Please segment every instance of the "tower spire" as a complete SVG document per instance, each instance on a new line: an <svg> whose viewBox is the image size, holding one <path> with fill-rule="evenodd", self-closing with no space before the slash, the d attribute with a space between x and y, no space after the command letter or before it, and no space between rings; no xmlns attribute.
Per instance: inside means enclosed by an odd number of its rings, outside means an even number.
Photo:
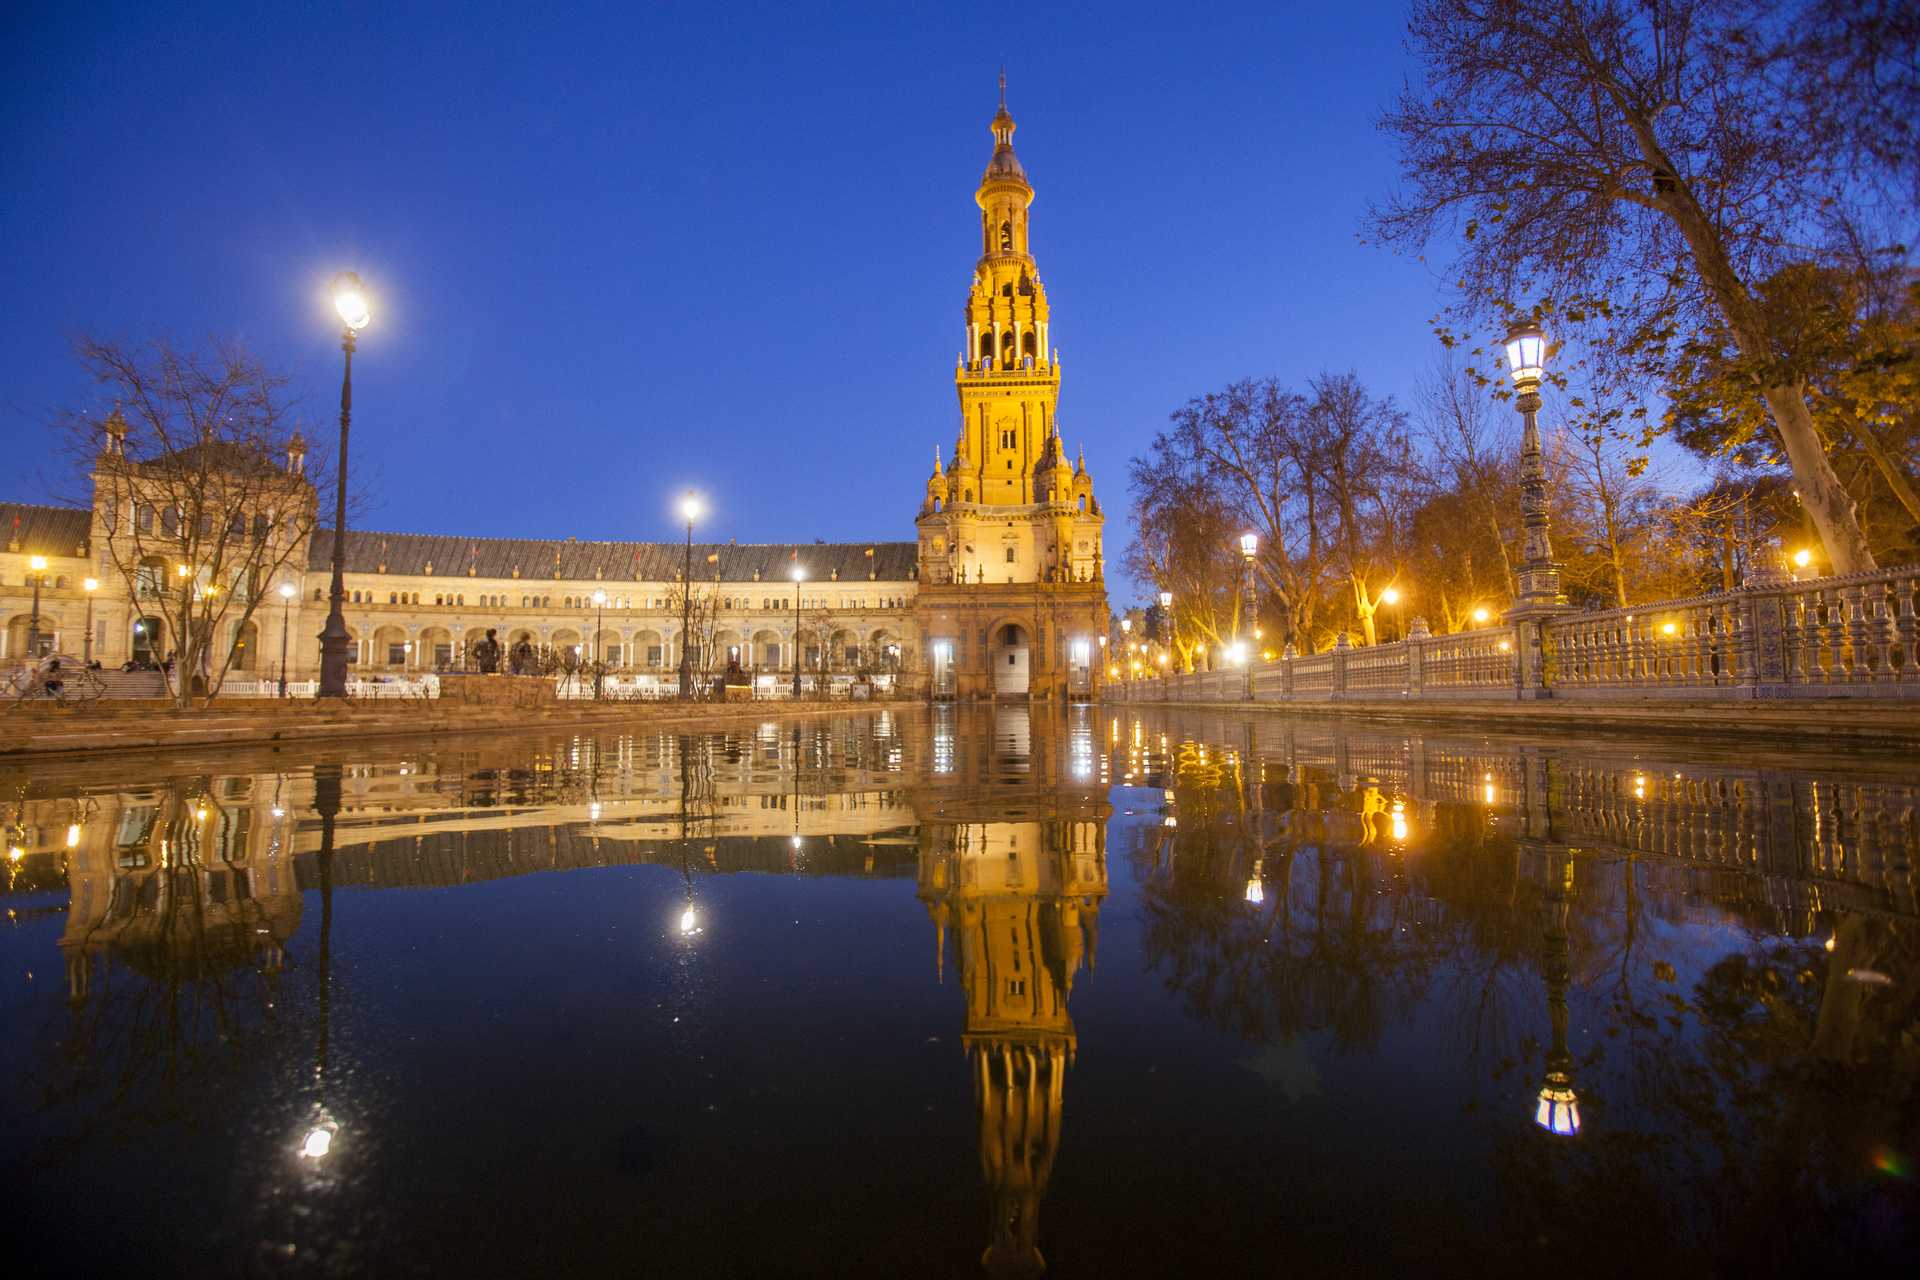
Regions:
<svg viewBox="0 0 1920 1280"><path fill-rule="evenodd" d="M1006 105L1006 99L1005 95L1006 83L1006 76L1004 63L999 72L999 107L1004 112Z"/></svg>

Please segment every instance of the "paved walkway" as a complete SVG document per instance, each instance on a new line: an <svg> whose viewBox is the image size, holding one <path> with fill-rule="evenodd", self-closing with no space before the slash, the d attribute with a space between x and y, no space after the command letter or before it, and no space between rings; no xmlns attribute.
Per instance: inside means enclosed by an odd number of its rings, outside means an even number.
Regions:
<svg viewBox="0 0 1920 1280"><path fill-rule="evenodd" d="M0 760L68 753L155 751L233 744L300 743L364 738L619 727L699 726L790 717L796 714L842 713L903 704L847 702L647 703L566 703L538 710L396 700L390 703L354 704L283 703L180 712L165 704L116 703L78 708L34 707L0 715Z"/></svg>

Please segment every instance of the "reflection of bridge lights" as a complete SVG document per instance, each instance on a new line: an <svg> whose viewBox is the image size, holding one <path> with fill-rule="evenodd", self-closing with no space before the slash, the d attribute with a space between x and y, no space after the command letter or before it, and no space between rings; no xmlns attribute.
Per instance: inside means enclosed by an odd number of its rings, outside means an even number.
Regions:
<svg viewBox="0 0 1920 1280"><path fill-rule="evenodd" d="M1163 818L1163 825L1169 828L1173 828L1177 826L1177 820L1175 815L1169 814Z"/></svg>
<svg viewBox="0 0 1920 1280"><path fill-rule="evenodd" d="M1536 1126L1553 1135L1563 1137L1577 1136L1581 1128L1577 1095L1572 1087L1570 1078L1560 1072L1552 1072L1538 1094L1535 1118Z"/></svg>
<svg viewBox="0 0 1920 1280"><path fill-rule="evenodd" d="M1405 806L1403 801L1395 800L1392 804L1390 812L1391 830L1392 838L1397 841L1404 842L1408 836L1408 824L1405 812Z"/></svg>
<svg viewBox="0 0 1920 1280"><path fill-rule="evenodd" d="M598 822L602 815L602 807L601 803L597 801L592 801L588 807L588 813L590 821L594 822Z"/></svg>
<svg viewBox="0 0 1920 1280"><path fill-rule="evenodd" d="M1644 775L1640 774L1635 774L1633 778L1633 788L1634 794L1637 799L1644 799L1646 781Z"/></svg>
<svg viewBox="0 0 1920 1280"><path fill-rule="evenodd" d="M797 851L801 849L803 844L803 839L800 835L796 834L790 837L790 843L792 848Z"/></svg>
<svg viewBox="0 0 1920 1280"><path fill-rule="evenodd" d="M1491 771L1483 774L1483 793L1484 803L1490 806L1496 803L1496 790Z"/></svg>
<svg viewBox="0 0 1920 1280"><path fill-rule="evenodd" d="M79 824L69 824L66 833L66 847L70 849L77 848L80 841L81 831Z"/></svg>
<svg viewBox="0 0 1920 1280"><path fill-rule="evenodd" d="M1837 944L1837 932L1829 936L1829 937L1824 943L1824 948L1827 952L1831 953L1835 951Z"/></svg>
<svg viewBox="0 0 1920 1280"><path fill-rule="evenodd" d="M24 849L17 845L9 846L8 853L9 861L18 862L26 855Z"/></svg>
<svg viewBox="0 0 1920 1280"><path fill-rule="evenodd" d="M284 818L285 814L284 807L276 806L271 809L271 816L276 819Z"/></svg>

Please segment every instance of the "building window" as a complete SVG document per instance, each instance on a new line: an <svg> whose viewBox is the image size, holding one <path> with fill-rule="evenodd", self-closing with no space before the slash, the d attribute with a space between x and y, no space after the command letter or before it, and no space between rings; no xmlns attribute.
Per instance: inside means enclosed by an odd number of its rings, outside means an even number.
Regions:
<svg viewBox="0 0 1920 1280"><path fill-rule="evenodd" d="M1012 546L1005 547L1005 557L1006 563L1011 564L1016 563L1016 548Z"/></svg>

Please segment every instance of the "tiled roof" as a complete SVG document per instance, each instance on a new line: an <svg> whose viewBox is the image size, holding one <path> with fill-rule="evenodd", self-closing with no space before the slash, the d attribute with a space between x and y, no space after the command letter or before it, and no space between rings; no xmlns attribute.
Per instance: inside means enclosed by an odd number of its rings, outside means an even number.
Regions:
<svg viewBox="0 0 1920 1280"><path fill-rule="evenodd" d="M469 576L510 579L516 570L524 580L675 581L683 565L686 550L683 543L472 538L459 536L387 533L348 530L346 568L350 572L398 574L440 576ZM762 580L787 582L795 559L805 568L808 581L828 580L837 568L840 581L866 581L870 568L878 581L911 581L914 575L917 542L762 544L693 544L694 580L735 582ZM309 568L318 571L331 567L333 531L317 530L310 543Z"/></svg>
<svg viewBox="0 0 1920 1280"><path fill-rule="evenodd" d="M82 509L0 502L0 545L16 550L21 553L71 557L84 556L91 529L91 511Z"/></svg>

